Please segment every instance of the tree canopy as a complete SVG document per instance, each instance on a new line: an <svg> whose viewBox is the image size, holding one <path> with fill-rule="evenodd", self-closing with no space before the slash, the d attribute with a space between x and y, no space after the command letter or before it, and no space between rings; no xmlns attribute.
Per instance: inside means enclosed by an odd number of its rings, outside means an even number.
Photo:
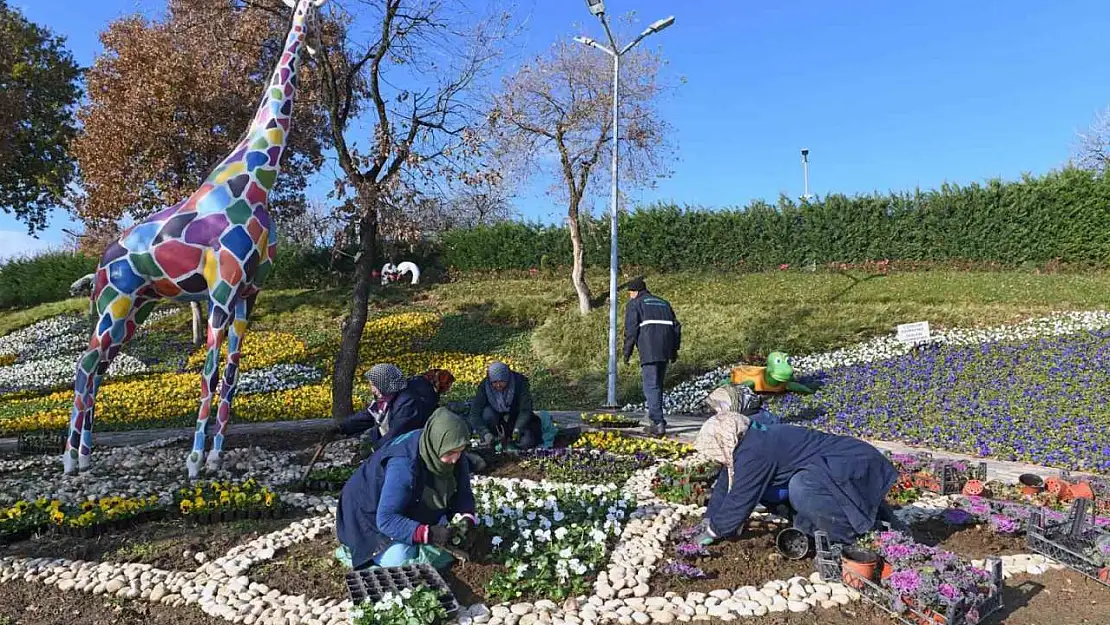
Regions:
<svg viewBox="0 0 1110 625"><path fill-rule="evenodd" d="M49 210L60 203L74 174L74 163L67 148L76 132L73 110L80 95L80 69L67 49L63 38L28 20L4 0L0 0L0 209L26 224L31 234L46 227Z"/></svg>

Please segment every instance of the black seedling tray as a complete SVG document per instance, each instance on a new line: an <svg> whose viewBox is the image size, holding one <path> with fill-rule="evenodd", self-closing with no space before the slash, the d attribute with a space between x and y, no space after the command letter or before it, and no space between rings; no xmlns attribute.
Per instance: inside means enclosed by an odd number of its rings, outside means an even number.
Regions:
<svg viewBox="0 0 1110 625"><path fill-rule="evenodd" d="M397 567L376 567L348 572L346 576L346 583L350 597L354 605L358 605L367 600L374 603L382 599L387 592L397 593L406 588L416 590L420 585L441 591L440 600L450 619L458 613L459 604L446 583L435 568L427 564L417 564Z"/></svg>
<svg viewBox="0 0 1110 625"><path fill-rule="evenodd" d="M1027 531L1027 544L1033 551L1055 560L1103 585L1110 587L1110 567L1092 559L1088 552L1096 546L1096 541L1110 536L1110 532L1094 525L1089 519L1088 510L1091 502L1086 499L1077 499L1073 504L1068 518L1062 522L1049 524L1045 521L1045 508L1036 508L1031 514Z"/></svg>
<svg viewBox="0 0 1110 625"><path fill-rule="evenodd" d="M1000 558L992 556L985 559L985 565L991 575L995 590L979 608L979 618L973 621L968 618L969 607L962 603L948 606L947 612L943 615L927 614L905 604L899 596L872 580L856 576L859 583L858 591L863 598L891 614L897 621L906 625L914 625L925 622L941 625L970 625L984 621L988 615L998 611L1003 607L1003 582L1002 563ZM842 574L840 546L831 544L826 533L818 530L815 534L816 550L815 566L824 581L842 582Z"/></svg>
<svg viewBox="0 0 1110 625"><path fill-rule="evenodd" d="M31 455L63 453L65 448L68 433L64 431L54 431L52 432L37 432L20 434L17 440L17 455Z"/></svg>

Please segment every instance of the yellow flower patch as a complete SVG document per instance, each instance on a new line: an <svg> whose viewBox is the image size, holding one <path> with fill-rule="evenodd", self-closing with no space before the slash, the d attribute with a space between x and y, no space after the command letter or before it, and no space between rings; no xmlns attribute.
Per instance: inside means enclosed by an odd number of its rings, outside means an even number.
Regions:
<svg viewBox="0 0 1110 625"><path fill-rule="evenodd" d="M625 434L613 432L587 432L579 437L571 446L575 448L595 449L617 454L632 455L639 453L647 453L658 458L679 459L693 454L695 450L690 445L669 440L633 437Z"/></svg>
<svg viewBox="0 0 1110 625"><path fill-rule="evenodd" d="M371 319L365 326L359 352L361 363L370 363L386 361L397 355L419 350L421 346L435 336L442 324L440 315L429 312L407 312Z"/></svg>
<svg viewBox="0 0 1110 625"><path fill-rule="evenodd" d="M284 332L248 331L243 339L240 360L240 370L247 370L263 368L282 363L293 363L302 361L307 356L307 346L295 334ZM203 369L207 355L207 348L200 348L189 357L186 364L188 369ZM226 339L221 347L220 356L221 370L227 361L227 343Z"/></svg>
<svg viewBox="0 0 1110 625"><path fill-rule="evenodd" d="M232 421L240 420L250 422L326 418L331 416L331 385L329 379L323 383L270 393L245 395L235 399L232 406Z"/></svg>

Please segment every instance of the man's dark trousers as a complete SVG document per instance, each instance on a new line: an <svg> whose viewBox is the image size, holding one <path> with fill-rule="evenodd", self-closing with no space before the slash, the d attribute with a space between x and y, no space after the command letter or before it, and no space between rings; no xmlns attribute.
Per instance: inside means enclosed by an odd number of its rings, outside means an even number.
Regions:
<svg viewBox="0 0 1110 625"><path fill-rule="evenodd" d="M642 385L647 407L648 417L653 425L665 425L663 410L663 385L668 363L664 362L642 363L641 368Z"/></svg>

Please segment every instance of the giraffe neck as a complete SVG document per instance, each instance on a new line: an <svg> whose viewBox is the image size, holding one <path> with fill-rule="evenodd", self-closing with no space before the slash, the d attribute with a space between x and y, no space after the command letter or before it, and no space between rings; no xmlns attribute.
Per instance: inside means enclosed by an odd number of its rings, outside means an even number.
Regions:
<svg viewBox="0 0 1110 625"><path fill-rule="evenodd" d="M268 195L279 172L281 159L285 150L292 121L292 111L297 89L297 75L305 42L305 21L303 12L298 11L286 39L284 49L267 85L260 104L245 136L231 153L209 177L207 182L219 184L227 180L229 173L244 170L251 173Z"/></svg>

